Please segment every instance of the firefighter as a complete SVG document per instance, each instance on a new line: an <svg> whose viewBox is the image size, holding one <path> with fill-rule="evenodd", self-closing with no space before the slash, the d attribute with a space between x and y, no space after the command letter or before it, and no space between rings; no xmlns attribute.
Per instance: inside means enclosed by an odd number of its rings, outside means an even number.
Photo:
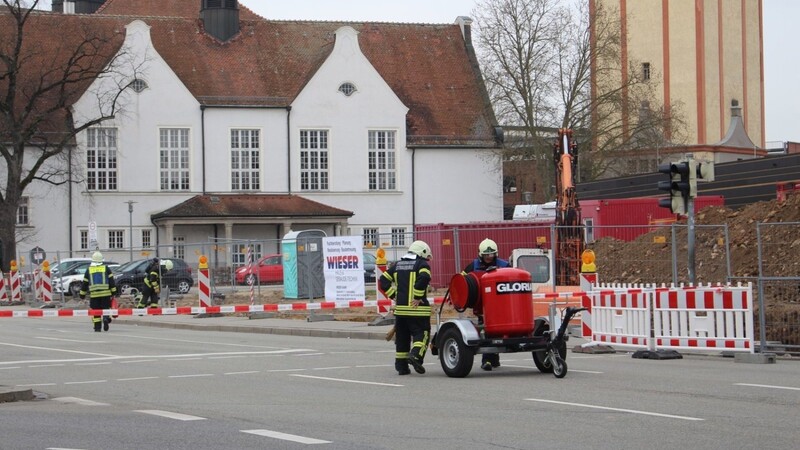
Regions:
<svg viewBox="0 0 800 450"><path fill-rule="evenodd" d="M409 363L418 374L424 374L423 360L429 343L431 326L430 319L432 308L426 296L431 277L429 262L431 258L431 250L427 243L418 240L413 242L404 256L384 272L379 280L380 288L386 293L387 297L395 301L395 344L396 348L395 367L399 375L410 374Z"/></svg>
<svg viewBox="0 0 800 450"><path fill-rule="evenodd" d="M157 308L159 305L159 300L161 277L158 258L154 258L145 271L144 288L143 286L142 295L136 308L148 308L146 307ZM171 260L164 260L161 265L164 266L163 273L167 273L173 268L173 264Z"/></svg>
<svg viewBox="0 0 800 450"><path fill-rule="evenodd" d="M479 245L478 257L464 268L461 275L465 275L470 272L484 272L491 268L503 268L511 266L508 261L498 257L498 247L494 240L486 238ZM499 354L495 353L484 353L482 356L481 368L487 371L491 371L492 369L500 366ZM478 318L479 325L483 325L483 318L482 311L473 309Z"/></svg>
<svg viewBox="0 0 800 450"><path fill-rule="evenodd" d="M103 256L98 250L92 254L92 261L85 273L79 293L80 298L84 300L88 292L90 303L90 309L110 309L112 304L112 299L116 294L116 287L113 273L109 267L104 264ZM109 331L109 325L112 320L110 316L92 316L93 327L95 332L101 332L101 325L105 331Z"/></svg>

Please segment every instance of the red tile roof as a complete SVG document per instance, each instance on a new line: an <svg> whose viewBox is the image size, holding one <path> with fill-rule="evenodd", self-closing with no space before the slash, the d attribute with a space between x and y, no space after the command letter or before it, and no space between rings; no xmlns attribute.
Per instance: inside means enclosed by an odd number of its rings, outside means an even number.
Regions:
<svg viewBox="0 0 800 450"><path fill-rule="evenodd" d="M328 217L338 219L346 219L353 216L353 212L333 207L295 195L245 194L234 194L214 195L208 194L195 196L177 205L152 216L153 220L172 218L207 218L222 217L237 218L250 217L267 218L304 217L313 218Z"/></svg>
<svg viewBox="0 0 800 450"><path fill-rule="evenodd" d="M151 27L151 38L156 49L199 102L205 104L289 106L333 49L335 31L342 26L351 26L359 32L359 42L363 53L405 105L409 107L407 126L409 144L474 145L493 146L496 120L489 104L471 48L467 47L458 25L284 21L268 21L240 5L240 33L224 43L205 33L199 16L200 0L108 0L96 14L82 16L42 13L32 18L31 37L42 48L57 47L62 43L62 30L73 29L77 23L107 32L119 29L135 18L140 18ZM0 12L0 29L6 20Z"/></svg>

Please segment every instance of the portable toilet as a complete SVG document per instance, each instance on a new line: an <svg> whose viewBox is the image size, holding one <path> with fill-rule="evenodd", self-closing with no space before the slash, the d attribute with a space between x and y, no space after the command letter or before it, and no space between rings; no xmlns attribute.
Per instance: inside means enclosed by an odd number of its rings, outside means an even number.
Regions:
<svg viewBox="0 0 800 450"><path fill-rule="evenodd" d="M284 236L282 242L284 285L284 298L311 298L324 297L325 293L325 283L322 239L327 236L323 230L304 230L302 231L291 231Z"/></svg>

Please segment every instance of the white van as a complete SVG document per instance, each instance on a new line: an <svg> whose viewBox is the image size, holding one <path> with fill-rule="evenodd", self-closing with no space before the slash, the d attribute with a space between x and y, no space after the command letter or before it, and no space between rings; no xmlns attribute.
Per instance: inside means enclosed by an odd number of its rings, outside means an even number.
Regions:
<svg viewBox="0 0 800 450"><path fill-rule="evenodd" d="M512 220L520 220L538 222L554 222L556 215L556 201L540 204L516 205L513 213Z"/></svg>

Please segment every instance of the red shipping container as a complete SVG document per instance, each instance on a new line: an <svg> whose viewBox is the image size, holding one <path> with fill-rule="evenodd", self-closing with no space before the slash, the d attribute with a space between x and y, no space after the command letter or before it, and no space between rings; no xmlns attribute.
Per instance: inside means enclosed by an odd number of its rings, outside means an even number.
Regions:
<svg viewBox="0 0 800 450"><path fill-rule="evenodd" d="M649 231L646 225L664 225L674 222L677 216L665 208L659 206L659 197L645 198L609 199L599 200L579 200L581 208L582 220L587 227L587 241L591 241L605 237L611 237L626 241L630 241ZM699 212L704 208L710 206L724 206L724 196L700 196L695 198L695 212Z"/></svg>

